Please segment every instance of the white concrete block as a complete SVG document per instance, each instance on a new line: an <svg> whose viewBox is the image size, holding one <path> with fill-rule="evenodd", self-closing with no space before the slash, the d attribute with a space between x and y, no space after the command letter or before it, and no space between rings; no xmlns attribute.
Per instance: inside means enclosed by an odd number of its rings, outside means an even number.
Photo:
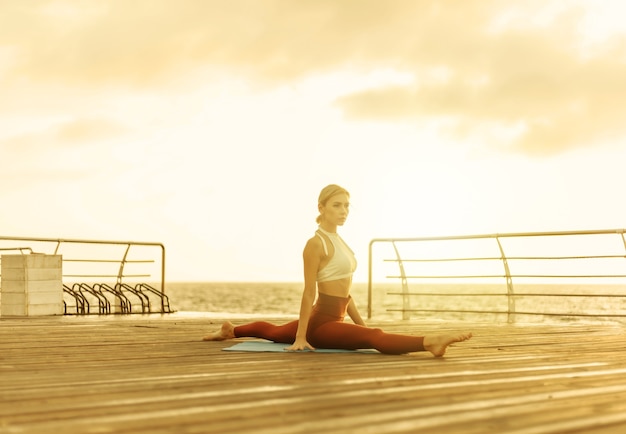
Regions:
<svg viewBox="0 0 626 434"><path fill-rule="evenodd" d="M36 269L30 268L3 268L2 275L2 281L23 281L27 280L30 281L57 280L62 279L61 269L47 268Z"/></svg>
<svg viewBox="0 0 626 434"><path fill-rule="evenodd" d="M11 316L62 315L63 309L62 255L31 254L29 255L3 255L0 259L1 263L0 276L0 315Z"/></svg>

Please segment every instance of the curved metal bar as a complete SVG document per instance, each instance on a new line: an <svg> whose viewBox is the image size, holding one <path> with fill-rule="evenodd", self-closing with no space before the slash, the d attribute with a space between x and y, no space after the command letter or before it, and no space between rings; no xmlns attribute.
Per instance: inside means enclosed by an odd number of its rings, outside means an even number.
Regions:
<svg viewBox="0 0 626 434"><path fill-rule="evenodd" d="M119 301L121 313L126 314L131 313L130 305L131 305L130 301L122 292L115 289L105 283L100 283L95 285L95 287L100 288L100 291L105 291L111 294Z"/></svg>
<svg viewBox="0 0 626 434"><path fill-rule="evenodd" d="M170 307L169 298L167 295L161 292L149 285L145 283L140 283L135 286L135 290L143 293L144 290L155 295L160 298L161 304L161 313L171 313L172 311Z"/></svg>
<svg viewBox="0 0 626 434"><path fill-rule="evenodd" d="M72 288L67 286L68 285L63 284L63 291L66 293L71 295L74 299L76 303L76 314L80 314L85 315L83 314L89 313L89 304L85 297L81 293L76 291ZM64 309L67 314L67 305L64 300Z"/></svg>
<svg viewBox="0 0 626 434"><path fill-rule="evenodd" d="M138 291L133 287L127 284L123 283L119 283L115 286L118 291L126 290L131 293L137 297L140 301L142 309L142 313L150 313L150 301L148 297L140 291Z"/></svg>
<svg viewBox="0 0 626 434"><path fill-rule="evenodd" d="M83 290L92 295L98 300L99 310L99 314L105 314L110 313L110 303L104 294L103 294L94 288L84 283L79 283L79 289L82 293Z"/></svg>
<svg viewBox="0 0 626 434"><path fill-rule="evenodd" d="M123 273L124 267L129 250L130 250L131 245L129 242L126 249L122 259L120 263L119 271L117 277L117 284L122 283Z"/></svg>
<svg viewBox="0 0 626 434"><path fill-rule="evenodd" d="M503 248L499 238L495 237L496 241L501 254L501 258L503 265L505 273L505 277L507 288L508 311L507 320L510 324L512 322L515 311L515 303L513 283L511 274L506 256Z"/></svg>
<svg viewBox="0 0 626 434"><path fill-rule="evenodd" d="M23 255L25 250L30 252L31 255L33 252L32 248L28 247L11 247L9 248L0 248L0 251L18 251Z"/></svg>
<svg viewBox="0 0 626 434"><path fill-rule="evenodd" d="M402 292L403 312L403 320L407 320L410 319L410 300L408 286L408 282L405 271L403 262L398 249L395 242L391 242L393 247L397 258L401 277Z"/></svg>
<svg viewBox="0 0 626 434"><path fill-rule="evenodd" d="M71 288L64 285L67 289L71 291L72 295L73 294L80 299L82 308L82 314L90 314L90 304L88 299L84 296L80 290L80 284L76 283L74 284L73 284Z"/></svg>
<svg viewBox="0 0 626 434"><path fill-rule="evenodd" d="M367 318L370 319L372 318L372 294L373 290L372 285L372 270L373 254L372 256L373 245L376 241L372 239L368 245L368 277L367 298L368 302L367 303Z"/></svg>

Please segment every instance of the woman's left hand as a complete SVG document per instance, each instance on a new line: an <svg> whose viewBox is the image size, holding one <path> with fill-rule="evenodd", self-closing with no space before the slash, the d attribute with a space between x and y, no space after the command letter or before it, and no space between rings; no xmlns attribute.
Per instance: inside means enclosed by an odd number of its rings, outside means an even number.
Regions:
<svg viewBox="0 0 626 434"><path fill-rule="evenodd" d="M296 338L295 342L290 346L285 348L285 351L293 352L298 351L315 351L315 348L309 344L306 340L307 339L300 339Z"/></svg>

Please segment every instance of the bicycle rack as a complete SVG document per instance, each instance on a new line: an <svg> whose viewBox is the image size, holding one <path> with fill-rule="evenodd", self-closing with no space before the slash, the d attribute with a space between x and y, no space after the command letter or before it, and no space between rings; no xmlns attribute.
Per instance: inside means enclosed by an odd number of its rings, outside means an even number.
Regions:
<svg viewBox="0 0 626 434"><path fill-rule="evenodd" d="M149 242L72 239L40 238L0 236L0 251L16 251L22 254L34 254L33 246L25 245L33 242L37 253L62 255L63 271L62 279L71 279L70 283L62 282L63 302L63 314L68 315L154 313L173 313L169 299L165 292L165 247L162 243ZM153 283L159 282L160 290L146 283L134 283L140 279L153 279ZM131 285L125 279L135 279ZM68 246L69 253L64 253L65 246ZM101 279L111 279L105 284ZM117 252L115 248L122 248L122 252ZM156 265L159 276L155 277ZM18 247L10 244L19 242ZM78 248L86 245L84 250Z"/></svg>

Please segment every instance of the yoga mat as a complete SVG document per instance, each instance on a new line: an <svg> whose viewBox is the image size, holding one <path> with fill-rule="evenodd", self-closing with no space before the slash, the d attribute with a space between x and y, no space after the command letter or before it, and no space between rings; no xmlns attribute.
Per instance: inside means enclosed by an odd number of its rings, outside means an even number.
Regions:
<svg viewBox="0 0 626 434"><path fill-rule="evenodd" d="M275 343L270 341L245 341L236 344L230 347L224 348L221 350L226 351L257 352L281 352L288 353L285 349L291 345L288 344ZM319 353L341 353L364 354L379 354L379 352L373 349L354 350L336 349L327 349L317 348L314 352ZM306 351L299 351L302 352L313 352L308 350Z"/></svg>

